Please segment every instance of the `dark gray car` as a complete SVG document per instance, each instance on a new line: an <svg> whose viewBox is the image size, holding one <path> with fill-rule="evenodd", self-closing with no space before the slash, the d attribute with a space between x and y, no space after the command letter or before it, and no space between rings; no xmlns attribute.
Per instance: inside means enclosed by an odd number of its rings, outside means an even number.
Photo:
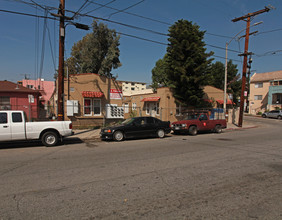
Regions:
<svg viewBox="0 0 282 220"><path fill-rule="evenodd" d="M264 118L268 117L266 118L275 118L282 119L282 110L271 110L273 111L266 112L262 114L262 117Z"/></svg>

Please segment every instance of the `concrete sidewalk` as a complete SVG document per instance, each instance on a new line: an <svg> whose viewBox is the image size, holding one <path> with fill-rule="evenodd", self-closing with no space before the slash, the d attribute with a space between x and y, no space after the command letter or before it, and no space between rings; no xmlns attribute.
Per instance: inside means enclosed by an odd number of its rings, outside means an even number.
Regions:
<svg viewBox="0 0 282 220"><path fill-rule="evenodd" d="M84 130L72 130L74 131L74 135L70 136L73 138L78 138L82 140L100 140L100 130L102 129L86 129ZM243 122L243 126L242 127L238 127L236 124L228 123L227 124L227 128L223 130L234 130L245 129L254 128L258 126L251 124L247 122Z"/></svg>

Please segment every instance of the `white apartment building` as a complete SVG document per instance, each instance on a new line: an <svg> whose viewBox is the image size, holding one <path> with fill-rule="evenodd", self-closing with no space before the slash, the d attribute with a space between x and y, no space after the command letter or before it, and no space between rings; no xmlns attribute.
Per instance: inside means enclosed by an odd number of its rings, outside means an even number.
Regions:
<svg viewBox="0 0 282 220"><path fill-rule="evenodd" d="M122 91L124 96L128 96L133 95L137 93L138 94L142 93L146 93L146 83L137 82L123 81L122 84Z"/></svg>

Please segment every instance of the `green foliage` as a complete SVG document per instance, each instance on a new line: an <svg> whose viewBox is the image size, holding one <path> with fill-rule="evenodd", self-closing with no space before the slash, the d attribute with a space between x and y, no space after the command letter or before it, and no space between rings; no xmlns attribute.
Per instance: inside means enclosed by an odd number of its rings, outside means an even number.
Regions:
<svg viewBox="0 0 282 220"><path fill-rule="evenodd" d="M101 75L109 75L112 69L115 69L121 66L119 58L120 53L119 48L119 42L120 36L116 34L115 30L108 29L107 25L100 23L98 24L94 19L92 26L93 28L93 32L83 37L83 39L74 44L72 48L71 57L67 59L66 63L67 63L69 69L69 73L73 74L84 73L97 73Z"/></svg>
<svg viewBox="0 0 282 220"><path fill-rule="evenodd" d="M211 53L206 53L205 44L203 40L205 31L199 31L199 26L188 21L184 20L180 20L170 27L169 32L169 45L167 49L167 67L166 71L167 73L168 85L172 90L174 96L179 103L185 106L203 107L205 103L202 98L204 94L203 87L208 83L206 79L209 73L209 67L212 60L208 58L213 54Z"/></svg>
<svg viewBox="0 0 282 220"><path fill-rule="evenodd" d="M130 113L130 118L137 117L137 111L136 110L132 110Z"/></svg>
<svg viewBox="0 0 282 220"><path fill-rule="evenodd" d="M163 59L159 59L156 63L155 67L152 70L152 83L151 87L155 90L160 87L167 86L168 86L167 68L167 55L165 55Z"/></svg>
<svg viewBox="0 0 282 220"><path fill-rule="evenodd" d="M241 91L241 82L240 77L238 73L237 65L233 64L231 60L229 60L227 64L227 93L231 93L233 96L233 102L238 103L238 99L236 98L240 97ZM219 62L216 62L211 65L210 74L208 78L208 84L217 88L224 90L225 67L223 63L218 61Z"/></svg>

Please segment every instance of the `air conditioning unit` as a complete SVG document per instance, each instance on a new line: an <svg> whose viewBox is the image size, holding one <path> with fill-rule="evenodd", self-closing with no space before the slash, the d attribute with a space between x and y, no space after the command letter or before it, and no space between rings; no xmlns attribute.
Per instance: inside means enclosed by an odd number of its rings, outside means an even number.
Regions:
<svg viewBox="0 0 282 220"><path fill-rule="evenodd" d="M106 118L109 119L123 119L124 117L124 111L123 107L119 107L115 104L106 104Z"/></svg>
<svg viewBox="0 0 282 220"><path fill-rule="evenodd" d="M67 116L75 116L73 115L78 113L78 108L79 110L78 105L78 100L67 100Z"/></svg>

